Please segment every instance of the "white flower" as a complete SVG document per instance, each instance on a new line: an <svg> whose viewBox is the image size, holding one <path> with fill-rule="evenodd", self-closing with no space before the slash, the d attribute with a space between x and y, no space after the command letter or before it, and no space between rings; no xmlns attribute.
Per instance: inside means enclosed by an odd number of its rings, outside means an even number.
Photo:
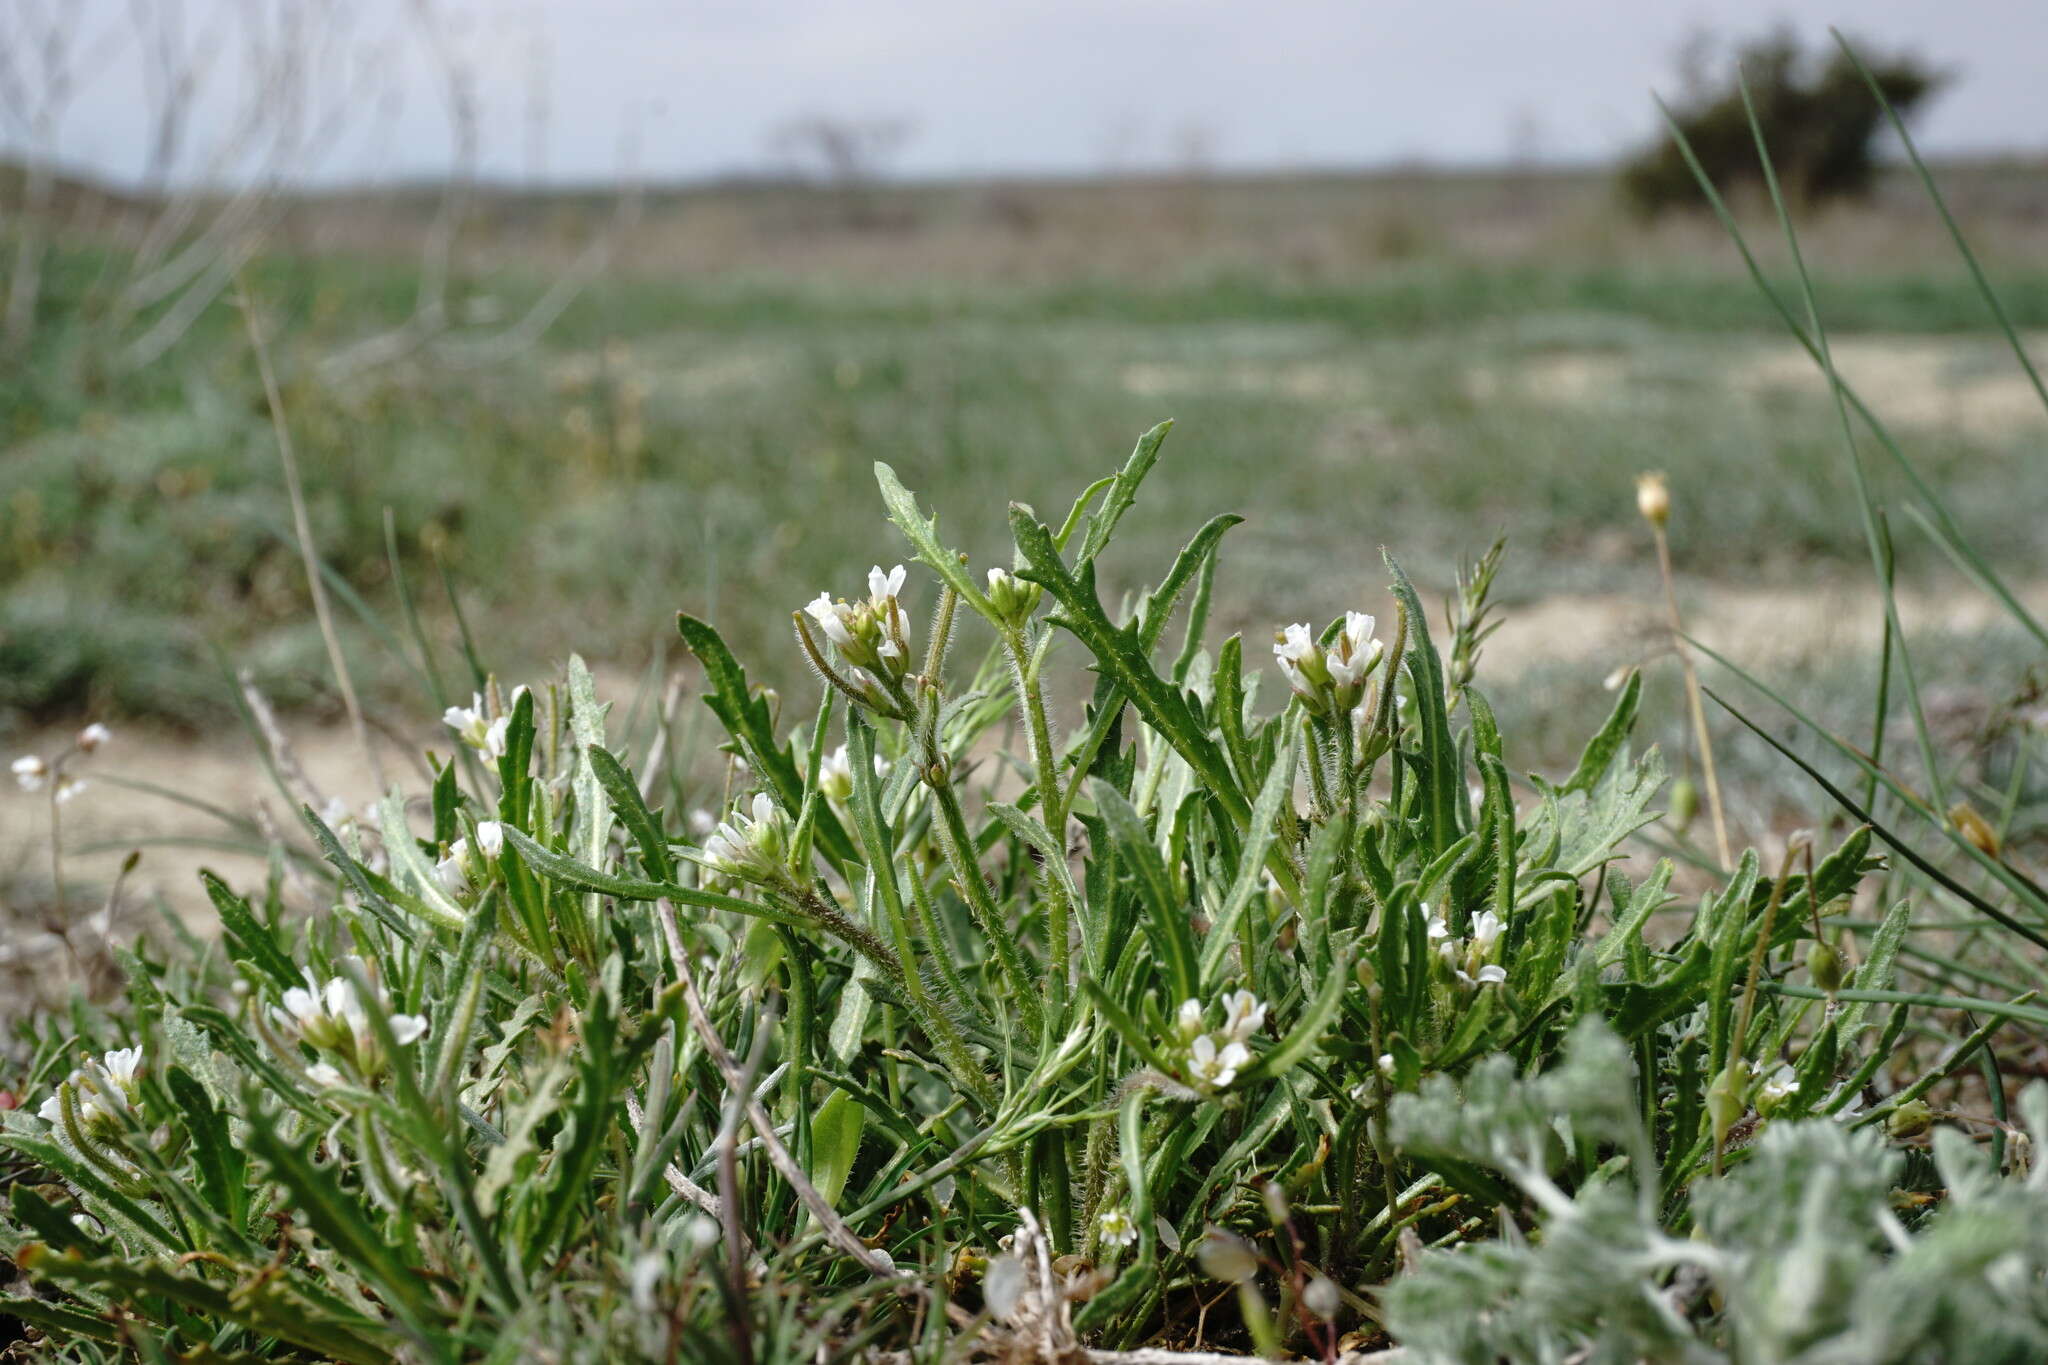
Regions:
<svg viewBox="0 0 2048 1365"><path fill-rule="evenodd" d="M843 650L854 642L849 626L855 609L843 603L834 603L828 591L821 591L817 598L807 604L804 610L818 625L830 643Z"/></svg>
<svg viewBox="0 0 2048 1365"><path fill-rule="evenodd" d="M1790 1065L1781 1063L1761 1087L1758 1096L1758 1107L1761 1112L1777 1106L1792 1096L1799 1086L1796 1074Z"/></svg>
<svg viewBox="0 0 2048 1365"><path fill-rule="evenodd" d="M1373 636L1376 621L1372 615L1347 610L1344 624L1330 650L1325 653L1325 662L1331 681L1340 694L1348 694L1360 687L1366 675L1381 657L1384 648Z"/></svg>
<svg viewBox="0 0 2048 1365"><path fill-rule="evenodd" d="M1390 1053L1381 1053L1377 1060L1378 1069L1385 1076L1392 1078L1397 1074L1397 1064L1395 1056Z"/></svg>
<svg viewBox="0 0 2048 1365"><path fill-rule="evenodd" d="M60 804L67 803L83 793L91 785L88 781L65 774L59 779L54 795L56 802Z"/></svg>
<svg viewBox="0 0 2048 1365"><path fill-rule="evenodd" d="M54 1126L63 1123L63 1091L68 1086L76 1100L80 1124L90 1130L105 1130L115 1125L121 1115L130 1111L137 1093L144 1054L140 1047L113 1050L98 1059L88 1059L82 1068L74 1071L38 1109L38 1117Z"/></svg>
<svg viewBox="0 0 2048 1365"><path fill-rule="evenodd" d="M845 801L851 794L854 786L847 745L841 745L821 759L818 781L818 790L830 800Z"/></svg>
<svg viewBox="0 0 2048 1365"><path fill-rule="evenodd" d="M906 580L906 568L899 564L886 573L878 565L870 568L868 579L871 600L878 603L884 600L897 598Z"/></svg>
<svg viewBox="0 0 2048 1365"><path fill-rule="evenodd" d="M1323 653L1315 640L1310 626L1304 623L1290 624L1276 634L1273 650L1277 662L1292 689L1306 699L1313 700L1318 696Z"/></svg>
<svg viewBox="0 0 2048 1365"><path fill-rule="evenodd" d="M1493 910L1482 911L1472 921L1471 940L1482 956L1489 954L1503 932L1504 923Z"/></svg>
<svg viewBox="0 0 2048 1365"><path fill-rule="evenodd" d="M459 837L449 845L447 855L435 863L434 873L435 879L443 889L452 895L461 895L469 889L470 883L471 861L470 844L466 837Z"/></svg>
<svg viewBox="0 0 2048 1365"><path fill-rule="evenodd" d="M727 876L755 880L773 880L783 875L790 831L786 815L767 792L755 793L746 816L735 810L730 819L720 823L702 845L703 859L714 871Z"/></svg>
<svg viewBox="0 0 2048 1365"><path fill-rule="evenodd" d="M305 987L288 988L281 996L281 1008L272 1010L273 1019L319 1051L348 1059L366 1078L381 1074L385 1060L368 1013L354 982L346 976L333 976L322 985L307 969ZM427 1022L422 1016L393 1013L387 1020L394 1041L403 1047L418 1040L427 1032ZM389 1001L379 989L379 1002L388 1008Z"/></svg>
<svg viewBox="0 0 2048 1365"><path fill-rule="evenodd" d="M114 1050L105 1054L100 1065L107 1076L124 1091L132 1095L137 1085L144 1058L142 1047L135 1047Z"/></svg>
<svg viewBox="0 0 2048 1365"><path fill-rule="evenodd" d="M485 857L496 858L502 854L504 843L503 824L493 821L483 821L477 825L478 847Z"/></svg>
<svg viewBox="0 0 2048 1365"><path fill-rule="evenodd" d="M1194 1039L1190 1047L1189 1068L1193 1077L1207 1088L1219 1090L1228 1087L1239 1071L1251 1061L1251 1053L1242 1043L1232 1041L1219 1049L1213 1036L1205 1034Z"/></svg>
<svg viewBox="0 0 2048 1365"><path fill-rule="evenodd" d="M76 736L76 745L82 752L91 753L112 739L112 732L104 723L94 722L81 729Z"/></svg>
<svg viewBox="0 0 2048 1365"><path fill-rule="evenodd" d="M26 792L38 791L44 784L49 771L48 766L40 756L26 755L12 761L11 770L20 788Z"/></svg>
<svg viewBox="0 0 2048 1365"><path fill-rule="evenodd" d="M1506 984L1507 976L1505 968L1497 964L1488 964L1481 967L1476 976L1476 983L1481 986Z"/></svg>
<svg viewBox="0 0 2048 1365"><path fill-rule="evenodd" d="M486 757L496 758L504 756L510 717L501 716L494 720L489 718L482 694L473 693L471 707L449 707L444 712L443 721L465 743Z"/></svg>
<svg viewBox="0 0 2048 1365"><path fill-rule="evenodd" d="M1431 911L1427 903L1423 902L1419 906L1426 918L1426 938L1432 942L1449 938L1450 930L1446 919L1442 914Z"/></svg>
<svg viewBox="0 0 2048 1365"><path fill-rule="evenodd" d="M1275 635L1274 654L1293 691L1300 696L1311 712L1319 716L1344 716L1357 706L1362 696L1364 679L1380 659L1384 649L1374 636L1375 618L1363 613L1348 610L1329 647L1323 648L1311 626L1302 622L1288 626Z"/></svg>
<svg viewBox="0 0 2048 1365"><path fill-rule="evenodd" d="M1233 1042L1242 1042L1252 1036L1263 1026L1267 1011L1265 1004L1248 990L1239 990L1224 996L1225 1020L1222 1033Z"/></svg>
<svg viewBox="0 0 2048 1365"><path fill-rule="evenodd" d="M331 1088L344 1084L344 1077L338 1069L326 1062L320 1062L309 1067L306 1074L309 1080L322 1087Z"/></svg>
<svg viewBox="0 0 2048 1365"><path fill-rule="evenodd" d="M1137 1225L1127 1212L1120 1208L1111 1208L1101 1213L1097 1221L1098 1235L1103 1243L1111 1246L1126 1247L1136 1244L1140 1235Z"/></svg>
<svg viewBox="0 0 2048 1365"><path fill-rule="evenodd" d="M1191 1040L1202 1031L1204 1020L1204 1011L1200 1001L1196 999L1187 999L1179 1006L1176 1016L1176 1027L1181 1036L1185 1039Z"/></svg>

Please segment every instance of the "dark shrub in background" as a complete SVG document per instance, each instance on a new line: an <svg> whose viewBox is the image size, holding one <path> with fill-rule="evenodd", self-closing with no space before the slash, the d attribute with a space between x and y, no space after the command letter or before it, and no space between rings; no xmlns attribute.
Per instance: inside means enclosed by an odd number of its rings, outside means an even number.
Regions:
<svg viewBox="0 0 2048 1365"><path fill-rule="evenodd" d="M1719 79L1708 79L1697 45L1688 64L1688 93L1671 107L1672 116L1712 180L1723 193L1744 182L1761 183L1761 173L1739 83L1745 81L1787 195L1808 205L1868 195L1876 168L1875 147L1884 112L1847 55L1837 50L1824 61L1803 49L1795 33L1782 29L1742 46ZM1639 215L1650 219L1672 209L1703 207L1696 185L1674 139L1667 134L1621 168L1619 184L1626 203ZM1902 117L1909 118L1946 79L1911 53L1866 61L1881 91Z"/></svg>

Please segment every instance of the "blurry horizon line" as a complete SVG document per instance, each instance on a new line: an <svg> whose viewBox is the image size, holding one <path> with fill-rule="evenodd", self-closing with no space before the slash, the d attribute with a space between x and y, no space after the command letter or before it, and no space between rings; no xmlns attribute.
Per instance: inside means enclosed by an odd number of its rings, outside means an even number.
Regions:
<svg viewBox="0 0 2048 1365"><path fill-rule="evenodd" d="M1050 165L995 169L878 171L858 183L867 188L914 190L989 187L1074 187L1185 183L1191 180L1226 182L1498 178L1563 179L1615 174L1639 148L1617 154L1596 156L1432 156L1419 154L1369 161L1259 161L1219 158L1214 161L1078 168ZM666 176L540 174L493 170L468 177L472 192L502 195L536 194L570 196L631 191L642 195L749 189L845 189L848 183L774 164L742 164L718 170L680 171ZM152 188L144 174L123 175L75 158L43 159L0 144L0 171L49 170L55 178L113 197L141 200L236 193L249 187L248 179L182 180ZM353 194L432 192L461 182L454 174L396 172L388 175L315 176L278 183L270 191L290 198L315 199ZM2036 166L2048 162L2048 144L2010 143L1921 150L1932 167ZM1911 161L1894 147L1884 147L1877 161L1883 171L1908 169Z"/></svg>

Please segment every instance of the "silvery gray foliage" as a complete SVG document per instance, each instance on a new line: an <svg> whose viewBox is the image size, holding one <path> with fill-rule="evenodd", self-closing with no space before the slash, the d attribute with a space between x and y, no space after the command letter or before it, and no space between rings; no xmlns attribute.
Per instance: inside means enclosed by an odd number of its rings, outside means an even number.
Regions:
<svg viewBox="0 0 2048 1365"><path fill-rule="evenodd" d="M1415 1359L1431 1363L1684 1361L1733 1365L1827 1365L2034 1361L2048 1357L2048 1172L2026 1158L2048 1128L2048 1086L2034 1084L2019 1101L2027 1134L2013 1133L2014 1172L2001 1173L1986 1150L1952 1127L1934 1132L1934 1159L1947 1196L1911 1225L1893 1201L1904 1162L1875 1129L1824 1119L1772 1123L1720 1180L1705 1176L1666 1209L1633 1162L1594 1159L1595 1176L1568 1195L1552 1175L1566 1160L1646 1149L1627 1051L1603 1025L1589 1020L1577 1028L1561 1064L1545 1074L1519 1078L1507 1058L1489 1058L1459 1083L1440 1077L1394 1106L1393 1137L1403 1148L1486 1165L1507 1175L1529 1202L1503 1213L1507 1236L1425 1257L1385 1294L1389 1327ZM1604 1145L1599 1153L1571 1153L1560 1133Z"/></svg>

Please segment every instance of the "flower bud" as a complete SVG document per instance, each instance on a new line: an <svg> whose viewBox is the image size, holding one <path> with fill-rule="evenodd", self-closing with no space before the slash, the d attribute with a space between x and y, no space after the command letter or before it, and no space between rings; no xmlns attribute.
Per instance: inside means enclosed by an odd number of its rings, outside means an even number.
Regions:
<svg viewBox="0 0 2048 1365"><path fill-rule="evenodd" d="M82 752L92 753L113 738L109 727L102 723L94 722L81 729L76 737L76 745Z"/></svg>
<svg viewBox="0 0 2048 1365"><path fill-rule="evenodd" d="M1841 989L1844 978L1844 968L1839 952L1824 939L1816 939L1810 946L1806 955L1805 964L1814 986L1832 996Z"/></svg>
<svg viewBox="0 0 2048 1365"><path fill-rule="evenodd" d="M1722 1070L1708 1089L1706 1103L1715 1141L1718 1147L1745 1111L1745 1094L1751 1074L1747 1059L1736 1058Z"/></svg>
<svg viewBox="0 0 2048 1365"><path fill-rule="evenodd" d="M1020 579L1010 571L992 566L987 572L987 596L991 609L1004 625L1014 628L1022 625L1037 607L1043 591L1040 585Z"/></svg>
<svg viewBox="0 0 2048 1365"><path fill-rule="evenodd" d="M1205 1233L1197 1249L1197 1258L1204 1272L1212 1279L1226 1283L1240 1283L1250 1280L1257 1272L1258 1265L1255 1253L1243 1239L1224 1229L1212 1226Z"/></svg>
<svg viewBox="0 0 2048 1365"><path fill-rule="evenodd" d="M2000 841L1996 830L1965 800L1954 805L1949 812L1949 821L1956 832L1982 853L1995 858L2000 856Z"/></svg>
<svg viewBox="0 0 2048 1365"><path fill-rule="evenodd" d="M1290 1215L1290 1208L1284 1188L1278 1180L1268 1180L1259 1188L1269 1221L1277 1227L1286 1223Z"/></svg>
<svg viewBox="0 0 2048 1365"><path fill-rule="evenodd" d="M1932 1110L1923 1100L1916 1098L1898 1106L1887 1117L1886 1124L1889 1135L1896 1140L1910 1139L1926 1132L1933 1126L1934 1118Z"/></svg>
<svg viewBox="0 0 2048 1365"><path fill-rule="evenodd" d="M1668 820L1672 828L1681 832L1689 827L1696 815L1699 807L1699 794L1695 783L1688 777L1681 777L1672 786L1669 801Z"/></svg>
<svg viewBox="0 0 2048 1365"><path fill-rule="evenodd" d="M1308 1312L1321 1321L1328 1322L1335 1319L1341 1307L1341 1298L1337 1286L1328 1276L1318 1273L1312 1277L1303 1289L1301 1301Z"/></svg>
<svg viewBox="0 0 2048 1365"><path fill-rule="evenodd" d="M1665 475L1660 472L1639 474L1637 481L1637 503L1640 514L1655 527L1662 528L1668 521L1671 508L1671 502Z"/></svg>
<svg viewBox="0 0 2048 1365"><path fill-rule="evenodd" d="M26 792L37 791L44 785L50 769L44 759L36 755L25 755L12 760L11 771L21 789Z"/></svg>

